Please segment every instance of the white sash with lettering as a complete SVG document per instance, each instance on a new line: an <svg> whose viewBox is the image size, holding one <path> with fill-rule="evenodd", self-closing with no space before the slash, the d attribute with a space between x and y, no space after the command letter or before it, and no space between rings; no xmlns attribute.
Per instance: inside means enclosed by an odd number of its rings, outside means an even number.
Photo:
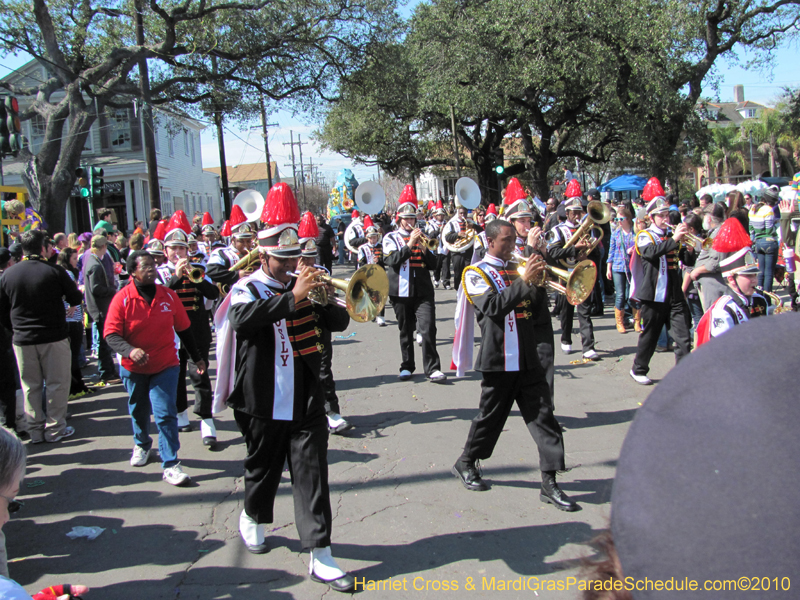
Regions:
<svg viewBox="0 0 800 600"><path fill-rule="evenodd" d="M398 269L399 278L398 293L398 297L409 298L410 286L410 260L406 260ZM392 232L384 238L383 246L384 256L388 256L391 252L400 251L406 244L406 240L399 232Z"/></svg>
<svg viewBox="0 0 800 600"><path fill-rule="evenodd" d="M515 309L512 309L504 318L504 345L505 371L519 371L519 343L516 320ZM491 265L485 262L480 262L476 266L486 273L499 293L507 287L501 274Z"/></svg>

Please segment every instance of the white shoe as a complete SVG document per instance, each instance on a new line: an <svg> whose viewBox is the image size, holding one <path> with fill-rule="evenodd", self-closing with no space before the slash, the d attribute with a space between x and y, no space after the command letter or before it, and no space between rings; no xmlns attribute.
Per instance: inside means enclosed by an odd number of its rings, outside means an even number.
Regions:
<svg viewBox="0 0 800 600"><path fill-rule="evenodd" d="M440 284L441 283L437 280L438 281L434 281L434 286L437 290L439 288Z"/></svg>
<svg viewBox="0 0 800 600"><path fill-rule="evenodd" d="M598 354L594 349L590 349L589 351L583 353L583 357L584 359L595 360L599 360L599 357L600 358Z"/></svg>
<svg viewBox="0 0 800 600"><path fill-rule="evenodd" d="M150 453L150 449L146 450L138 445L134 447L132 455L130 462L131 466L137 467L141 467L146 465L148 461Z"/></svg>
<svg viewBox="0 0 800 600"><path fill-rule="evenodd" d="M330 430L332 434L340 434L352 429L353 425L351 424L338 413L328 414L327 418Z"/></svg>
<svg viewBox="0 0 800 600"><path fill-rule="evenodd" d="M645 375L636 375L631 369L630 375L636 382L642 385L652 385L653 381Z"/></svg>
<svg viewBox="0 0 800 600"><path fill-rule="evenodd" d="M382 327L386 326L385 318L378 316L375 320L378 326Z"/></svg>
<svg viewBox="0 0 800 600"><path fill-rule="evenodd" d="M262 554L267 552L268 548L265 542L264 527L251 518L243 509L240 515L239 527L240 533L248 551L255 554Z"/></svg>
<svg viewBox="0 0 800 600"><path fill-rule="evenodd" d="M572 350L571 345L562 343L561 346L562 352L567 355L571 354Z"/></svg>
<svg viewBox="0 0 800 600"><path fill-rule="evenodd" d="M163 479L172 485L179 486L189 482L191 477L183 471L179 462L175 465L164 469L163 475Z"/></svg>
<svg viewBox="0 0 800 600"><path fill-rule="evenodd" d="M432 372L428 379L433 382L443 382L447 380L447 375L440 371L441 370L437 370Z"/></svg>
<svg viewBox="0 0 800 600"><path fill-rule="evenodd" d="M352 576L342 570L332 556L330 546L323 548L313 548L310 553L309 574L311 579L318 582L327 584L336 591L345 592L352 592L355 588L355 582Z"/></svg>
<svg viewBox="0 0 800 600"><path fill-rule="evenodd" d="M406 381L410 379L411 379L412 375L411 371L405 370L401 370L398 377L400 381Z"/></svg>
<svg viewBox="0 0 800 600"><path fill-rule="evenodd" d="M422 346L423 340L422 334L418 333L416 335L416 343L420 346Z"/></svg>

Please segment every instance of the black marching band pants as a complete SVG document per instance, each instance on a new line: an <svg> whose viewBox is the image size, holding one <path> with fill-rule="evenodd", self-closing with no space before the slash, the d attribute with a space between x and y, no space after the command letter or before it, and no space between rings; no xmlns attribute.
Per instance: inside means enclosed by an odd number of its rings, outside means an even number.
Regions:
<svg viewBox="0 0 800 600"><path fill-rule="evenodd" d="M339 401L336 392L336 386L332 370L332 339L328 339L323 341L323 349L321 353L321 365L320 382L324 391L325 403L325 410L327 414L340 413Z"/></svg>
<svg viewBox="0 0 800 600"><path fill-rule="evenodd" d="M212 386L208 372L210 347L212 338L208 316L204 311L204 320L191 321L192 332L195 338L200 355L206 363L207 369L202 375L198 374L196 365L182 345L179 351L180 366L176 399L177 412L181 413L188 409L188 395L186 383L187 371L195 393L195 401L193 412L202 419L209 419L213 416L212 411L213 397Z"/></svg>
<svg viewBox="0 0 800 600"><path fill-rule="evenodd" d="M585 301L577 306L577 310L583 352L587 352L594 349L595 342L593 332L593 324L591 318L592 305L591 296ZM575 306L564 301L560 313L561 331L561 344L572 345L572 331L574 314L576 310Z"/></svg>
<svg viewBox="0 0 800 600"><path fill-rule="evenodd" d="M551 405L550 392L541 370L529 370L518 372L482 372L482 389L478 415L473 419L461 459L467 462L490 458L492 454L514 402L516 401L526 425L538 448L541 471L557 471L565 469L564 450L562 431L553 413Z"/></svg>
<svg viewBox="0 0 800 600"><path fill-rule="evenodd" d="M430 376L434 371L441 370L440 358L436 346L436 332L434 297L427 298L416 297L404 298L393 296L390 297L400 332L400 340L402 360L400 370L415 371L415 359L414 352L415 338L414 331L418 332L423 337L422 352L424 370L425 376Z"/></svg>
<svg viewBox="0 0 800 600"><path fill-rule="evenodd" d="M449 284L450 280L450 254L436 254L437 260L436 267L434 271L434 280Z"/></svg>
<svg viewBox="0 0 800 600"><path fill-rule="evenodd" d="M453 288L458 290L461 284L462 275L465 268L470 265L472 257L472 249L467 251L458 253L451 253L454 279Z"/></svg>
<svg viewBox="0 0 800 600"><path fill-rule="evenodd" d="M662 329L665 324L675 342L675 351L676 363L691 352L690 330L691 314L685 298L673 299L667 302L641 301L642 332L639 337L637 350L633 366L633 372L637 375L646 375L649 370L649 363L654 353Z"/></svg>

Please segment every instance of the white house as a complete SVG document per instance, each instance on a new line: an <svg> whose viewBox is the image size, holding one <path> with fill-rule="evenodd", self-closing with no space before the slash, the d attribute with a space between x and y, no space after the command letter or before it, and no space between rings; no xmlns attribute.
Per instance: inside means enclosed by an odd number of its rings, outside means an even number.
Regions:
<svg viewBox="0 0 800 600"><path fill-rule="evenodd" d="M129 108L115 109L110 117L104 114L93 124L83 152L81 163L104 168L104 206L113 209L115 220L120 230L130 234L136 221L148 222L150 210L148 174L142 141L144 124L136 104L132 102ZM205 125L184 115L155 109L155 139L162 212L167 215L181 208L191 219L195 212L210 212L218 225L222 223L223 209L218 176L203 170L200 135ZM67 232L88 230L88 209L76 186L69 202L66 224ZM49 78L47 67L37 60L33 60L1 80L32 86ZM22 124L32 153L37 152L44 139L45 121L39 116ZM21 173L25 165L20 161L3 162L5 185L22 186ZM17 96L22 111L34 98ZM57 92L51 97L57 102L64 92ZM68 135L68 122L63 133Z"/></svg>

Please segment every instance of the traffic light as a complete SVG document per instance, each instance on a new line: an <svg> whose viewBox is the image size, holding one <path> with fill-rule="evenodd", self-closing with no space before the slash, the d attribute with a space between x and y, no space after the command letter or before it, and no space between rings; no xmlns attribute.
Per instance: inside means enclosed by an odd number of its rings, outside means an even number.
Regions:
<svg viewBox="0 0 800 600"><path fill-rule="evenodd" d="M84 167L79 167L81 168L76 169L76 173L77 181L81 197L85 199L88 199L90 195L90 187L88 177L88 168Z"/></svg>
<svg viewBox="0 0 800 600"><path fill-rule="evenodd" d="M89 180L92 200L100 207L102 204L104 185L104 180L103 178L104 172L102 168L90 166L88 167L89 173Z"/></svg>
<svg viewBox="0 0 800 600"><path fill-rule="evenodd" d="M504 152L502 148L496 148L492 150L492 163L494 166L494 170L498 175L502 175L504 171Z"/></svg>
<svg viewBox="0 0 800 600"><path fill-rule="evenodd" d="M0 105L0 155L10 154L15 155L23 146L23 139L21 123L19 116L19 107L17 99L11 96L3 96Z"/></svg>

